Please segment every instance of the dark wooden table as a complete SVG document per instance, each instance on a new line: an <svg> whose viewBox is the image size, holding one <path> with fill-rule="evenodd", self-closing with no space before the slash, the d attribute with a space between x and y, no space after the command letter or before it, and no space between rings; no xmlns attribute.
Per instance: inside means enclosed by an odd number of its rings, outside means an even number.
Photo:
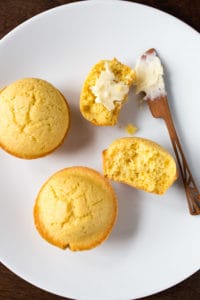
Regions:
<svg viewBox="0 0 200 300"><path fill-rule="evenodd" d="M0 0L0 39L2 37L16 26L31 17L41 12L59 5L76 1L56 0ZM25 300L29 299L44 300L59 300L66 299L43 291L35 287L21 279L10 271L0 263L0 300ZM136 2L149 5L169 13L179 18L200 32L200 0L141 0ZM149 297L141 298L145 300L200 300L200 271L199 271L186 280L172 288L158 294Z"/></svg>

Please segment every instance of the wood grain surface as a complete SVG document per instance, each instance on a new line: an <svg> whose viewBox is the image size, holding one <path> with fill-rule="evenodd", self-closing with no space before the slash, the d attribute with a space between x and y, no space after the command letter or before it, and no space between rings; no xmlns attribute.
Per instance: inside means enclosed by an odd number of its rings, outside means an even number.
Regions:
<svg viewBox="0 0 200 300"><path fill-rule="evenodd" d="M67 3L77 1L55 0L0 0L0 38L1 38L12 29L24 21L39 13L51 8ZM70 299L57 296L44 291L35 287L21 279L10 271L0 263L0 300L25 300L29 299L44 300L62 300ZM200 31L200 0L143 0L134 2L136 2L148 5L160 9L177 17L191 26L198 31ZM152 296L141 298L143 300L200 300L200 271L194 274L194 275L172 288Z"/></svg>

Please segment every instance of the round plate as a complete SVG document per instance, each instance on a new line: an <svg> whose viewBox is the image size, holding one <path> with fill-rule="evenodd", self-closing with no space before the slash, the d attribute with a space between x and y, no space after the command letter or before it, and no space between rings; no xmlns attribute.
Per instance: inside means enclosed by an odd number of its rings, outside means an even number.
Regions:
<svg viewBox="0 0 200 300"><path fill-rule="evenodd" d="M114 127L95 127L82 118L79 109L79 96L82 84L90 68L99 60L116 58L134 68L137 57L149 48L155 47L164 63L169 101L183 146L195 178L199 185L200 147L199 135L200 121L199 116L200 104L199 100L200 40L197 32L185 24L171 16L149 7L133 3L117 1L90 1L61 6L41 14L29 20L12 31L0 41L0 86L2 87L22 77L39 77L47 80L56 86L67 97L71 109L72 123L70 132L64 144L56 151L47 157L29 161L15 158L0 150L0 189L1 193L0 208L0 253L1 261L14 272L26 280L39 287L62 296L83 300L118 300L131 299L149 295L167 288L181 281L200 268L199 250L200 252L199 216L194 217L189 214L185 194L181 180L177 181L164 196L158 196L133 189L122 184L113 184L119 200L119 214L117 223L110 237L105 243L91 251L77 252L63 251L45 242L35 230L32 213L35 198L43 182L54 172L68 166L78 165L89 166L102 172L101 153L115 138L128 136L123 127L129 122L133 123L139 128L136 135L154 140L173 153L166 127L162 120L153 119L146 105L139 106L133 90L130 94L129 101L124 107L118 125Z"/></svg>

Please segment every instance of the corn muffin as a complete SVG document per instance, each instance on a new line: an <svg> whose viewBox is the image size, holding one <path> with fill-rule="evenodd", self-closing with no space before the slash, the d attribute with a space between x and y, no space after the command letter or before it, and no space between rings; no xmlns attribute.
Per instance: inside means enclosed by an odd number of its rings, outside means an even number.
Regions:
<svg viewBox="0 0 200 300"><path fill-rule="evenodd" d="M83 85L80 97L80 110L84 118L96 125L107 125L105 126L114 125L117 123L119 113L125 101L126 101L130 86L134 83L135 79L135 74L133 70L129 67L123 64L116 59L111 60L102 60L95 65L91 70L88 75Z"/></svg>
<svg viewBox="0 0 200 300"><path fill-rule="evenodd" d="M4 150L13 155L21 158L30 159L41 157L46 155L56 149L63 141L68 131L70 121L69 108L66 100L64 97L56 88L46 81L34 78L26 78L17 81L9 85L0 91L0 145Z"/></svg>
<svg viewBox="0 0 200 300"><path fill-rule="evenodd" d="M94 170L86 167L71 167L62 170L54 174L42 187L37 197L34 208L34 218L36 227L42 237L50 243L63 249L68 248L74 251L79 250L85 250L93 248L102 243L109 235L115 222L117 213L117 200L113 189L109 182L100 174Z"/></svg>
<svg viewBox="0 0 200 300"><path fill-rule="evenodd" d="M138 189L144 190L144 191L161 195L164 194L177 178L177 171L176 164L173 157L168 152L155 142L146 139L133 137L129 137L127 138L121 138L114 141L108 148L109 149L103 151L103 169L105 177L117 181L125 183Z"/></svg>

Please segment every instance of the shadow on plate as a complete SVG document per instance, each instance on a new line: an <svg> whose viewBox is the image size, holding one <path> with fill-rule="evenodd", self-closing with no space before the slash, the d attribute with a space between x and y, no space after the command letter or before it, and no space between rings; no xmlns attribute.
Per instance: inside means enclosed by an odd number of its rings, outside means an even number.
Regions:
<svg viewBox="0 0 200 300"><path fill-rule="evenodd" d="M123 244L123 240L132 239L132 238L137 231L139 222L140 212L140 203L137 190L131 187L124 184L118 183L113 185L117 195L118 201L118 214L117 221L113 230L107 242L107 243L111 243L115 242L117 243L122 242Z"/></svg>
<svg viewBox="0 0 200 300"><path fill-rule="evenodd" d="M124 127L125 126L129 123L131 123L135 125L137 124L137 121L139 117L140 111L140 101L141 97L135 94L135 89L133 88L131 88L129 94L127 102L124 104L122 108L120 113L119 118L118 124Z"/></svg>
<svg viewBox="0 0 200 300"><path fill-rule="evenodd" d="M83 118L78 107L74 107L70 105L70 110L71 122L68 134L66 137L64 142L62 146L58 149L57 153L60 154L65 154L71 152L75 152L81 150L85 147L88 146L93 139L94 137L94 132L93 127L88 121Z"/></svg>

